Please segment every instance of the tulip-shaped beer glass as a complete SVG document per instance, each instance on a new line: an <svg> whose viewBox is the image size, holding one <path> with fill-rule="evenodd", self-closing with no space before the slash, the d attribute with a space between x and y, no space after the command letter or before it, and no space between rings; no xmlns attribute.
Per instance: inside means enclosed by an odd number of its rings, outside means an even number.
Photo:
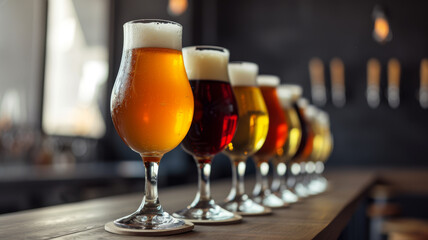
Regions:
<svg viewBox="0 0 428 240"><path fill-rule="evenodd" d="M241 217L218 206L211 197L209 180L211 169L211 162L215 155L220 152L231 142L236 130L238 118L238 110L232 88L229 82L228 71L229 51L223 48L211 46L195 46L183 48L183 55L187 73L194 96L195 104L195 109L192 124L189 131L182 144L183 149L194 157L198 168L199 182L199 190L193 202L187 207L175 213L174 216L181 218L187 219L195 223L206 224L215 224L221 222L233 222L240 221Z"/></svg>
<svg viewBox="0 0 428 240"><path fill-rule="evenodd" d="M111 95L111 116L117 132L125 143L142 157L145 167L145 195L141 204L137 211L130 215L114 221L114 225L106 224L106 230L114 232L129 229L136 231L160 234L166 234L173 231L177 233L193 229L193 224L175 218L164 212L159 202L157 186L158 169L160 161L163 155L177 146L186 135L190 127L193 115L194 103L191 88L185 71L181 49L182 26L174 22L159 20L137 20L129 22L124 25L124 47L121 64Z"/></svg>
<svg viewBox="0 0 428 240"><path fill-rule="evenodd" d="M296 180L294 185L294 189L298 196L303 198L309 196L309 193L304 181L305 176L306 172L306 162L309 158L312 152L313 146L314 133L310 122L308 118L313 118L315 110L311 110L307 111L309 107L309 109L314 109L309 106L307 99L302 98L297 101L297 107L299 115L300 122L302 129L302 139L298 149L296 155L293 159L293 163L291 167L291 171Z"/></svg>
<svg viewBox="0 0 428 240"><path fill-rule="evenodd" d="M288 128L288 137L282 149L279 150L273 161L273 172L272 191L283 199L287 203L293 203L298 201L298 196L287 187L285 175L288 170L290 161L295 155L299 147L302 135L302 129L297 111L293 106L300 97L303 89L298 85L282 84L277 89L279 100L287 120Z"/></svg>
<svg viewBox="0 0 428 240"><path fill-rule="evenodd" d="M277 151L281 150L287 138L287 125L286 120L278 99L276 87L278 86L280 81L278 77L271 75L258 75L257 82L260 88L268 110L269 120L269 128L267 137L261 149L254 154L253 158L257 168L256 172L257 182L253 191L253 199L257 202L271 208L278 208L287 206L287 204L281 199L271 192L268 181L269 165L269 161L276 155Z"/></svg>
<svg viewBox="0 0 428 240"><path fill-rule="evenodd" d="M318 135L314 139L314 149L316 145L319 149L317 154L312 154L311 158L313 166L313 172L309 186L310 190L316 194L323 192L326 190L328 183L326 179L322 175L324 168L324 164L330 155L332 151L333 147L333 138L330 129L330 123L329 116L325 111L320 111L315 118L318 130Z"/></svg>
<svg viewBox="0 0 428 240"><path fill-rule="evenodd" d="M250 199L245 192L244 181L244 176L247 158L252 155L262 147L267 135L269 124L269 117L267 110L261 91L256 85L256 79L258 72L258 68L257 64L246 62L229 63L229 71L230 81L237 101L238 107L239 117L237 130L232 141L223 152L229 157L232 163L232 188L225 202L222 206L228 210L235 212L241 215L258 215L271 213L270 209L259 204Z"/></svg>

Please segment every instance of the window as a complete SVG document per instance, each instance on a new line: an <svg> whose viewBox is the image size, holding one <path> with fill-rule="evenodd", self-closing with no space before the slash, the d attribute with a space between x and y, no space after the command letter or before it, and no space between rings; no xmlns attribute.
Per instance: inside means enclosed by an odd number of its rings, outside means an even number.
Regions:
<svg viewBox="0 0 428 240"><path fill-rule="evenodd" d="M79 136L93 138L101 138L105 133L105 125L100 108L106 103L106 84L108 73L108 15L109 1L105 0L48 0L47 34L45 76L42 121L43 130L49 135Z"/></svg>

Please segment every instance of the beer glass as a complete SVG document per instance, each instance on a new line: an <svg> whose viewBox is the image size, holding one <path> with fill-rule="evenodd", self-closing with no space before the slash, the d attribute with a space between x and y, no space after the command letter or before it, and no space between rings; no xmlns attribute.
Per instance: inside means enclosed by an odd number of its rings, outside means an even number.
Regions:
<svg viewBox="0 0 428 240"><path fill-rule="evenodd" d="M163 155L177 146L185 136L191 124L194 106L193 96L184 67L181 49L182 26L177 23L163 20L136 20L124 24L124 46L120 68L111 95L111 116L117 132L124 142L134 151L140 154L145 166L145 195L138 210L132 214L114 221L116 227L127 229L166 231L184 227L187 223L180 219L176 219L163 210L158 197L157 183L159 163Z"/></svg>
<svg viewBox="0 0 428 240"><path fill-rule="evenodd" d="M298 197L292 190L288 189L285 176L291 160L295 155L300 145L302 134L302 130L297 111L293 106L300 97L302 93L302 89L299 85L283 84L277 87L277 90L280 103L286 117L288 128L288 137L282 149L279 150L273 160L273 179L271 187L273 192L279 196L287 203L293 203L298 201Z"/></svg>
<svg viewBox="0 0 428 240"><path fill-rule="evenodd" d="M261 148L267 136L269 124L269 116L260 90L256 85L256 79L258 72L258 67L256 64L247 62L235 62L229 64L229 75L234 94L237 101L239 116L237 130L231 143L229 143L223 153L230 158L232 165L232 187L230 192L222 206L226 209L230 211L236 212L241 215L258 215L271 213L270 209L253 201L245 192L244 179L247 158L252 155Z"/></svg>
<svg viewBox="0 0 428 240"><path fill-rule="evenodd" d="M302 130L302 134L300 144L295 155L292 160L291 170L291 174L289 184L291 184L291 188L296 192L299 197L306 197L309 195L307 189L303 183L303 179L305 174L305 161L310 155L312 151L313 143L313 131L311 126L307 118L306 114L306 110L309 106L308 99L302 98L297 101L295 108L298 114Z"/></svg>
<svg viewBox="0 0 428 240"><path fill-rule="evenodd" d="M236 130L238 118L238 110L232 88L229 82L228 69L229 51L225 48L210 46L194 46L183 48L183 55L186 69L195 99L195 109L192 124L188 133L182 143L183 149L194 157L197 165L199 178L199 190L193 202L187 207L173 214L180 218L188 219L195 223L203 223L208 224L212 223L239 220L242 218L218 206L211 197L209 180L211 169L211 162L214 156L223 150L231 142Z"/></svg>
<svg viewBox="0 0 428 240"><path fill-rule="evenodd" d="M305 193L307 195L314 195L318 193L318 191L314 190L311 186L314 170L315 172L315 165L314 161L320 156L323 146L323 138L321 135L321 128L317 117L320 112L320 110L314 106L310 105L305 109L305 118L308 125L312 133L312 146L310 151L306 156L301 156L300 161L301 167L302 169L300 179L301 188Z"/></svg>
<svg viewBox="0 0 428 240"><path fill-rule="evenodd" d="M264 143L260 150L256 152L253 158L255 162L257 171L256 174L257 181L253 191L253 200L268 207L275 208L284 207L288 205L281 199L271 192L268 182L269 160L275 156L277 152L281 150L287 138L287 125L286 120L278 99L276 87L278 86L280 81L277 76L269 75L258 75L257 82L260 88L268 110L269 120L269 125L268 134Z"/></svg>
<svg viewBox="0 0 428 240"><path fill-rule="evenodd" d="M317 194L325 191L327 187L328 183L326 179L322 175L324 168L324 164L325 162L331 154L333 147L333 139L330 128L330 122L328 114L324 111L320 111L316 118L319 130L319 137L314 139L314 146L316 140L321 143L320 149L318 154L311 159L314 161L314 169L313 178L312 178L309 186L312 191Z"/></svg>

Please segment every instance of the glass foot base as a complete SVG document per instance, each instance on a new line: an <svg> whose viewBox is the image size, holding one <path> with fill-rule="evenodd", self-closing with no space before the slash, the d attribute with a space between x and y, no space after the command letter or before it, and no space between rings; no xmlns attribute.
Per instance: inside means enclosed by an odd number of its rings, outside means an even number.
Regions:
<svg viewBox="0 0 428 240"><path fill-rule="evenodd" d="M299 201L299 196L295 193L288 189L284 189L274 193L279 196L284 202L290 204L295 203Z"/></svg>
<svg viewBox="0 0 428 240"><path fill-rule="evenodd" d="M158 214L142 214L137 212L122 218L118 219L114 221L114 225L121 228L131 229L148 230L161 230L178 228L185 225L187 223L181 219L174 218L169 214L165 212Z"/></svg>
<svg viewBox="0 0 428 240"><path fill-rule="evenodd" d="M305 198L309 196L310 195L308 191L308 190L304 184L300 183L299 183L297 184L296 184L295 188L296 194L297 194L299 198Z"/></svg>
<svg viewBox="0 0 428 240"><path fill-rule="evenodd" d="M104 229L109 232L111 233L123 235L145 236L162 236L173 235L187 232L191 231L194 227L194 224L190 222L186 221L185 220L185 224L179 227L171 229L134 229L122 228L115 225L114 222L110 222L106 224L105 223Z"/></svg>
<svg viewBox="0 0 428 240"><path fill-rule="evenodd" d="M198 224L223 223L227 224L228 223L232 223L241 221L242 217L233 213L222 208L218 205L210 201L210 203L199 203L194 206L190 206L174 213L173 214L174 217L184 219Z"/></svg>
<svg viewBox="0 0 428 240"><path fill-rule="evenodd" d="M245 194L244 195L237 197L222 204L220 205L224 208L232 212L235 212L241 215L246 216L266 215L272 213L272 210L269 208L264 206L257 203L251 199Z"/></svg>
<svg viewBox="0 0 428 240"><path fill-rule="evenodd" d="M261 194L258 196L253 197L253 199L255 202L271 208L281 208L288 207L288 204L284 202L281 198L277 197L275 194L269 193L271 194Z"/></svg>
<svg viewBox="0 0 428 240"><path fill-rule="evenodd" d="M315 194L319 194L325 191L326 191L328 184L326 179L324 178L318 178L320 179L316 179L310 182L310 184L308 185L311 192L313 192Z"/></svg>

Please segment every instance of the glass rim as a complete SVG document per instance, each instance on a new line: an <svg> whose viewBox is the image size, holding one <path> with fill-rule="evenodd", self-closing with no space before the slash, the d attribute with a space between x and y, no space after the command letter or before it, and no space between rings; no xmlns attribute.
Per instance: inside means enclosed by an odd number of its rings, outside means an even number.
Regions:
<svg viewBox="0 0 428 240"><path fill-rule="evenodd" d="M229 64L253 64L258 65L258 64L254 62L244 61L230 61Z"/></svg>
<svg viewBox="0 0 428 240"><path fill-rule="evenodd" d="M158 19L134 19L136 20L132 20L125 23L124 25L130 24L143 23L156 23L167 24L171 24L176 25L182 28L184 27L179 23L170 20Z"/></svg>
<svg viewBox="0 0 428 240"><path fill-rule="evenodd" d="M183 50L187 50L202 51L207 51L205 50L212 51L216 51L225 53L230 54L229 50L226 48L218 46L212 45L196 45L192 46L188 46L183 48Z"/></svg>

